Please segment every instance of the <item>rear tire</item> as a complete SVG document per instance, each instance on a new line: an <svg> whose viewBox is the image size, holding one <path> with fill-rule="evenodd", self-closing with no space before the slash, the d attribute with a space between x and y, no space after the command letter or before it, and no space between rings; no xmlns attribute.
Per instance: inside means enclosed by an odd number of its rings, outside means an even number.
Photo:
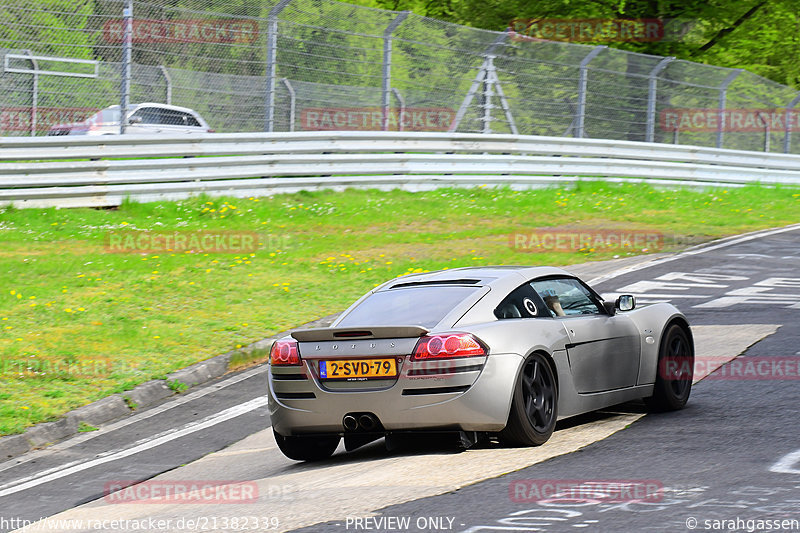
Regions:
<svg viewBox="0 0 800 533"><path fill-rule="evenodd" d="M683 409L689 398L692 384L694 361L694 349L687 333L680 325L673 324L664 333L659 351L656 379L652 396L644 399L646 406L653 411L669 411Z"/></svg>
<svg viewBox="0 0 800 533"><path fill-rule="evenodd" d="M551 436L555 428L557 417L557 384L552 366L542 354L532 353L525 361L515 384L511 407L506 427L499 434L500 441L506 445L523 447L543 445Z"/></svg>
<svg viewBox="0 0 800 533"><path fill-rule="evenodd" d="M294 436L284 437L273 430L274 436L280 450L288 458L299 461L317 461L329 458L334 453L340 442L340 438L338 435L326 436Z"/></svg>

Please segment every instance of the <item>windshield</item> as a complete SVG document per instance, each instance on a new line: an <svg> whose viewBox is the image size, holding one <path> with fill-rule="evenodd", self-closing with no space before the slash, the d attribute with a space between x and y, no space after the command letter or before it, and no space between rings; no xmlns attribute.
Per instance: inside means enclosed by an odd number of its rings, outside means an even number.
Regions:
<svg viewBox="0 0 800 533"><path fill-rule="evenodd" d="M368 326L415 325L431 328L440 322L444 316L476 291L480 287L446 286L439 285L401 288L378 292L369 296L345 316L336 326Z"/></svg>

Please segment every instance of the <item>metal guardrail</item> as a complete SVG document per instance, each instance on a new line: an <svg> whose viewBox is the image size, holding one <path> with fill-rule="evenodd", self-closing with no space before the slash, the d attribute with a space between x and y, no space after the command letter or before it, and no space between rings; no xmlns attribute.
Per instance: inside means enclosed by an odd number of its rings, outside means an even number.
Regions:
<svg viewBox="0 0 800 533"><path fill-rule="evenodd" d="M0 206L12 203L18 207L118 206L126 196L138 201L185 198L200 193L240 197L257 196L308 189L379 188L404 188L417 191L446 186L508 185L517 189L596 180L642 182L667 186L742 186L750 183L800 185L800 156L794 155L612 140L530 136L404 132L307 132L299 133L262 133L136 136L0 138Z"/></svg>

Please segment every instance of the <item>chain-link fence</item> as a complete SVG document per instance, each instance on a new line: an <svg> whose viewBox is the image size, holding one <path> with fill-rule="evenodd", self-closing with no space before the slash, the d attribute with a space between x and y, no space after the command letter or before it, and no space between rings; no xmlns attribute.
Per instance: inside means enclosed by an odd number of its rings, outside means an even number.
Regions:
<svg viewBox="0 0 800 533"><path fill-rule="evenodd" d="M45 135L54 124L83 120L96 110L122 102L126 42L130 53L130 103L156 102L193 108L217 131L392 130L485 132L584 137L690 144L754 150L800 151L800 143L792 143L791 129L798 126L794 109L799 92L748 72L595 46L521 38L518 34L474 29L410 14L363 7L326 0L133 0L131 19L124 18L127 0L52 0L42 4L23 0L6 0L0 14L0 135Z"/></svg>

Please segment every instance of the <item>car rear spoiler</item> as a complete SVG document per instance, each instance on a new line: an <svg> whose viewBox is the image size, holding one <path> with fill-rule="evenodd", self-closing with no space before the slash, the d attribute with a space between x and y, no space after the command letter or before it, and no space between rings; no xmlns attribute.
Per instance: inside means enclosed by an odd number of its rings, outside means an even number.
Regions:
<svg viewBox="0 0 800 533"><path fill-rule="evenodd" d="M366 339L407 338L421 337L429 332L429 330L420 326L365 326L363 327L329 328L318 328L297 330L291 333L292 337L301 342L308 342L342 340L355 339L359 340Z"/></svg>

